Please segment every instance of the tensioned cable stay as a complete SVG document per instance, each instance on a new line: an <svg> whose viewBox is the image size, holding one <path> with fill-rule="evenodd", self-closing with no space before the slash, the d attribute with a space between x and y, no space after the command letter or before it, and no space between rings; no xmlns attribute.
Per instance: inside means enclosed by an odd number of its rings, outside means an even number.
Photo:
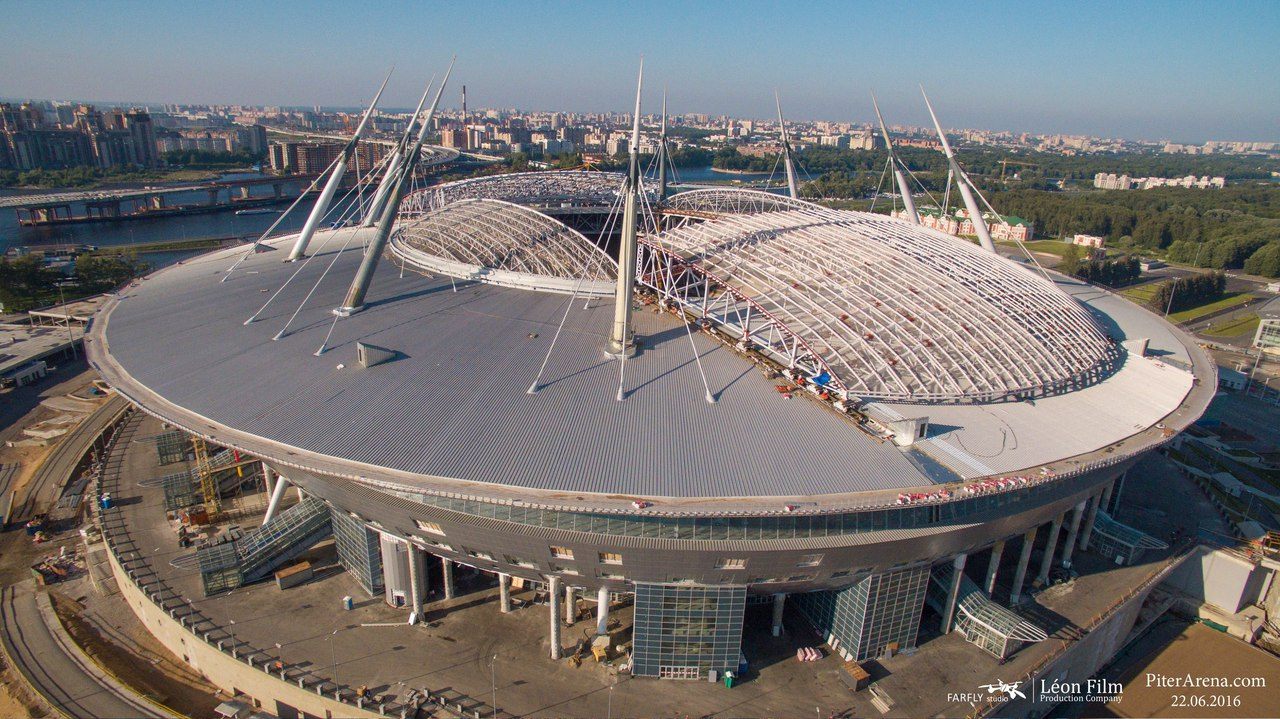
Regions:
<svg viewBox="0 0 1280 719"><path fill-rule="evenodd" d="M336 233L328 233L321 241L318 249L303 260L289 277L285 281L252 316L247 319L243 324L248 325L254 322L258 317L306 267L314 257L322 252L333 239ZM343 203L351 194L350 188L339 201L333 204L330 210L326 215L326 220L334 212L338 212ZM361 179L357 178L357 186ZM342 217L348 211L343 211Z"/></svg>

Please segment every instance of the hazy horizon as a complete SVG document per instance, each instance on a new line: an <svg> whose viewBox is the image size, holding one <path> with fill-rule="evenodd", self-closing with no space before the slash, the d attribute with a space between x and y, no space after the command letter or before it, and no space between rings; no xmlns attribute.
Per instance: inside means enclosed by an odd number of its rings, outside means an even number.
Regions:
<svg viewBox="0 0 1280 719"><path fill-rule="evenodd" d="M1280 34L1280 3L1231 3L1229 14L1192 3L1054 4L921 2L884 11L884 4L815 3L785 8L755 2L674 4L535 3L424 7L415 5L353 9L340 3L191 6L137 0L107 4L10 2L3 4L9 25L23 30L0 48L0 62L11 69L0 87L1 97L165 104L218 104L351 107L367 101L391 64L397 68L381 105L410 110L428 79L459 55L443 106L458 107L460 86L467 84L470 107L579 112L629 112L638 57L646 56L645 113L657 111L665 84L672 114L700 113L759 118L773 117L773 90L778 87L788 119L866 122L873 119L869 93L875 91L889 124L926 125L929 119L916 84L926 85L944 126L1183 142L1280 140L1280 84L1258 79L1278 76L1280 62L1268 48Z"/></svg>

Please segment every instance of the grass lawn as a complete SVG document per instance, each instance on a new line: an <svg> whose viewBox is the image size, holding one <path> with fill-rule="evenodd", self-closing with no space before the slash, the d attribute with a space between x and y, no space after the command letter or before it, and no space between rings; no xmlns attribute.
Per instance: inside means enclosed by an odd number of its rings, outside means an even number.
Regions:
<svg viewBox="0 0 1280 719"><path fill-rule="evenodd" d="M1146 305L1150 299L1154 296L1160 284L1159 282L1150 282L1150 283L1132 286L1119 290L1120 294L1133 301L1138 304Z"/></svg>
<svg viewBox="0 0 1280 719"><path fill-rule="evenodd" d="M1169 321L1178 324L1192 321L1214 312L1241 305L1254 299L1254 296L1248 293L1231 293L1218 300L1196 307L1190 308L1173 313L1168 316Z"/></svg>
<svg viewBox="0 0 1280 719"><path fill-rule="evenodd" d="M1257 313L1249 313L1230 320L1222 324L1214 325L1204 331L1204 335L1217 337L1232 338L1247 335L1253 335L1256 331L1260 321Z"/></svg>
<svg viewBox="0 0 1280 719"><path fill-rule="evenodd" d="M1024 243L1028 250L1062 257L1065 252L1067 247L1072 246L1068 243L1056 240L1034 240L1029 242ZM1016 248L1018 243L1002 241L997 243L1002 246L1012 248ZM1082 257L1084 254L1082 247Z"/></svg>

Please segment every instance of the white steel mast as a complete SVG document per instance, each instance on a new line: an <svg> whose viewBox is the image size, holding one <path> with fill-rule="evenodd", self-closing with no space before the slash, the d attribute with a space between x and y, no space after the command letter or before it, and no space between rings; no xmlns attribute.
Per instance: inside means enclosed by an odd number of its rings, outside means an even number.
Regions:
<svg viewBox="0 0 1280 719"><path fill-rule="evenodd" d="M405 155L392 192L377 223L376 235L370 242L342 305L332 311L335 315L348 316L364 309L364 300L374 273L390 236L402 199L412 177L435 112L447 83L454 63L452 59L429 109L423 119L415 143Z"/></svg>
<svg viewBox="0 0 1280 719"><path fill-rule="evenodd" d="M665 200L667 195L667 164L669 160L667 146L667 100L666 89L664 88L663 94L659 144L657 157L658 163L659 201Z"/></svg>
<svg viewBox="0 0 1280 719"><path fill-rule="evenodd" d="M643 82L643 61L642 57L638 77L628 171L625 187L624 213L619 256L614 318L606 350L609 354L622 355L633 353L635 348L631 325L632 315L632 296L634 288L637 256L639 198L641 187L638 158L640 134L641 94Z"/></svg>
<svg viewBox="0 0 1280 719"><path fill-rule="evenodd" d="M413 136L413 128L430 93L434 80L433 76L422 96L418 105L406 126L405 131L384 171L383 177L369 207L361 226L371 228L381 214L381 209L384 202L393 185L402 161L404 152Z"/></svg>
<svg viewBox="0 0 1280 719"><path fill-rule="evenodd" d="M917 225L922 224L909 186L900 162L896 156L885 124L873 92L871 93L873 104L885 143L890 164L909 219L912 223Z"/></svg>
<svg viewBox="0 0 1280 719"><path fill-rule="evenodd" d="M357 147L380 97L391 75L390 71L364 114L356 130L355 134L344 149L333 169L329 179L306 221L287 259L292 262L302 258L309 243L323 218L327 212L331 201L346 173L348 164Z"/></svg>
<svg viewBox="0 0 1280 719"><path fill-rule="evenodd" d="M792 149L789 142L789 138L781 110L779 93L775 90L775 100L777 107L778 119L781 132L781 140L784 164L787 180L789 194L792 199L798 199L798 190L792 153Z"/></svg>
<svg viewBox="0 0 1280 719"><path fill-rule="evenodd" d="M996 249L977 202L974 196L971 182L967 176L960 167L948 142L926 94L922 86L922 93L953 175L980 244L986 250L995 253Z"/></svg>

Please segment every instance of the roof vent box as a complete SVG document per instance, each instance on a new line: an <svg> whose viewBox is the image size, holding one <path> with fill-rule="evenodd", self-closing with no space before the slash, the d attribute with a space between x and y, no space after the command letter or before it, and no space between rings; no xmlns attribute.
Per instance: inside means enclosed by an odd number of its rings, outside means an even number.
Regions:
<svg viewBox="0 0 1280 719"><path fill-rule="evenodd" d="M928 431L929 417L904 418L892 420L887 423L893 434L893 440L895 444L901 447L911 446L917 441L923 440L927 435Z"/></svg>
<svg viewBox="0 0 1280 719"><path fill-rule="evenodd" d="M1146 357L1150 338L1143 338L1136 338L1123 341L1122 345L1126 351L1140 357Z"/></svg>
<svg viewBox="0 0 1280 719"><path fill-rule="evenodd" d="M399 354L397 351L361 342L357 342L357 358L358 362L362 367L369 368L394 360Z"/></svg>

